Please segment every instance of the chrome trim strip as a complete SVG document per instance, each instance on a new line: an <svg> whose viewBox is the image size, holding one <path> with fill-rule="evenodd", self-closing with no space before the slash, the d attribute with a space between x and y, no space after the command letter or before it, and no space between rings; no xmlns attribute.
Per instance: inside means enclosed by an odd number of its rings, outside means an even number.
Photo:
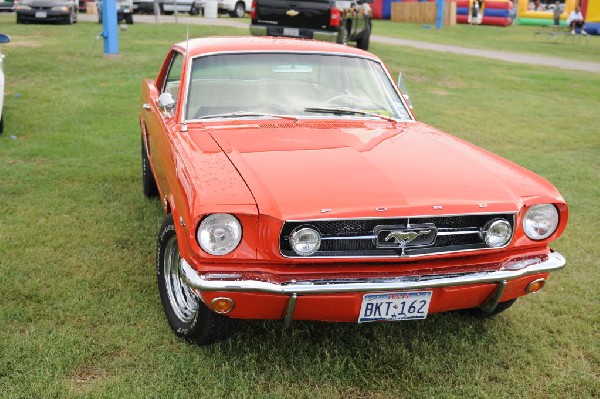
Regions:
<svg viewBox="0 0 600 399"><path fill-rule="evenodd" d="M368 220L375 220L398 219L416 219L440 217L469 216L491 215L502 214L513 215L513 218L519 211L498 211L496 212L475 212L469 213L447 214L414 215L413 216L399 215L389 215L386 217L379 216L377 217L367 217L345 218L329 218L315 219L293 220L285 220L284 223L290 222L291 223L297 223L304 222L308 223L312 222L331 221L339 221Z"/></svg>
<svg viewBox="0 0 600 399"><path fill-rule="evenodd" d="M473 228L478 230L467 230L447 231L441 231L444 229L438 229L438 230L437 236L445 236L458 235L479 234L480 232L479 228Z"/></svg>
<svg viewBox="0 0 600 399"><path fill-rule="evenodd" d="M373 235L369 236L351 236L343 237L345 236L325 237L320 238L323 240L370 240L375 239L378 237L376 235Z"/></svg>
<svg viewBox="0 0 600 399"><path fill-rule="evenodd" d="M511 263L510 270L505 270L482 272L472 272L441 275L413 276L406 276L383 278L332 280L317 280L301 281L291 280L282 284L266 281L261 281L253 279L243 280L209 280L199 274L182 258L181 263L182 279L191 287L199 291L250 292L260 292L284 295L302 295L359 292L381 292L401 290L430 289L434 288L509 281L528 275L555 271L563 268L566 263L565 257L556 252L552 252L546 256L538 256Z"/></svg>
<svg viewBox="0 0 600 399"><path fill-rule="evenodd" d="M402 256L398 255L374 255L368 256L364 255L360 256L337 256L333 255L329 256L311 256L303 257L299 255L293 256L289 256L282 254L280 255L286 259L315 259L331 261L331 260L338 259L345 260L360 259L364 261L386 259L399 259L416 258L430 256L435 256L460 253L468 253L478 251L487 251L505 248L510 245L510 241L506 246L496 248L488 247L469 249L463 249L448 251L448 250L437 252L433 252L417 254L411 254ZM421 247L421 249L428 248L426 247ZM406 248L410 250L414 248ZM441 248L448 248L446 247L438 247ZM397 249L401 249L399 246Z"/></svg>
<svg viewBox="0 0 600 399"><path fill-rule="evenodd" d="M369 236L346 236L326 237L322 237L322 240L360 240L375 239L378 237L375 235L371 235ZM475 231L438 231L437 236L465 235L470 234L479 234L479 230Z"/></svg>

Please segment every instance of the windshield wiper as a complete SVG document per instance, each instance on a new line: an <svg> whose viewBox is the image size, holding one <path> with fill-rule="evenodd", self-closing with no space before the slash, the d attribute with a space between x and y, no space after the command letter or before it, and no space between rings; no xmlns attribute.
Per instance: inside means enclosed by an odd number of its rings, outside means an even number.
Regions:
<svg viewBox="0 0 600 399"><path fill-rule="evenodd" d="M207 115L195 118L198 120L202 119L223 118L248 117L268 117L284 119L293 120L297 120L297 118L292 116L280 115L275 114L265 113L246 111L237 111L235 112L225 113L221 114Z"/></svg>
<svg viewBox="0 0 600 399"><path fill-rule="evenodd" d="M318 113L330 113L336 115L359 115L375 117L391 122L395 123L398 121L393 118L382 115L372 112L356 109L345 107L308 107L303 109L305 112Z"/></svg>

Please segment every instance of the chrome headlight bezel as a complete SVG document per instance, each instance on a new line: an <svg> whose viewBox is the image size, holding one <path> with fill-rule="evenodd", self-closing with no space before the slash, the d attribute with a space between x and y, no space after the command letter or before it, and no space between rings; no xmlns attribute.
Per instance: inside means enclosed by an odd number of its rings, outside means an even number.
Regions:
<svg viewBox="0 0 600 399"><path fill-rule="evenodd" d="M196 240L201 249L208 254L216 256L221 256L229 254L237 248L241 242L243 230L241 223L238 218L231 214L221 213L206 215L198 225L196 232Z"/></svg>
<svg viewBox="0 0 600 399"><path fill-rule="evenodd" d="M321 243L321 235L319 231L312 226L300 226L293 230L289 237L289 242L292 249L297 255L304 256L311 256L319 250Z"/></svg>
<svg viewBox="0 0 600 399"><path fill-rule="evenodd" d="M523 229L527 237L537 241L546 239L556 232L559 224L559 214L558 210L554 204L538 204L530 207L525 213L523 221Z"/></svg>
<svg viewBox="0 0 600 399"><path fill-rule="evenodd" d="M508 220L500 218L496 218L487 222L481 232L482 238L490 248L502 248L507 246L513 238L513 228Z"/></svg>

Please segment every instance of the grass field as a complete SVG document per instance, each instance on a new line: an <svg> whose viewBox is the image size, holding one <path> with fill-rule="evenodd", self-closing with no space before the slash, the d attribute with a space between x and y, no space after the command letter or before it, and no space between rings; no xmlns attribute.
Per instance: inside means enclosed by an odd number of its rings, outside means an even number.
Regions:
<svg viewBox="0 0 600 399"><path fill-rule="evenodd" d="M561 57L581 61L600 62L600 37L591 35L587 41L567 36L558 38L556 43L544 36L534 36L534 32L541 31L546 28L531 26L520 26L500 27L494 26L459 24L438 30L434 26L414 23L398 23L387 20L374 20L373 34L382 36L399 37L406 39L425 41L480 49L504 51L540 55Z"/></svg>
<svg viewBox="0 0 600 399"><path fill-rule="evenodd" d="M163 217L159 203L142 198L139 151L138 101L141 78L155 76L169 45L186 37L184 25L135 25L120 34L120 58L103 58L98 24L82 23L72 26L14 25L14 17L0 16L0 29L14 40L3 48L7 81L5 105L6 132L0 136L0 398L53 398L76 397L109 398L376 398L600 398L600 251L596 238L600 193L600 74L577 73L373 44L372 51L384 59L396 76L400 69L405 73L418 118L506 157L546 177L558 187L570 205L570 221L565 235L553 246L567 257L568 267L552 275L543 292L520 300L508 311L486 322L454 314L432 315L423 321L364 325L295 322L290 330L282 330L280 322L250 322L233 339L207 347L198 347L176 339L163 316L154 275L155 238ZM239 29L192 27L191 36L241 33Z"/></svg>

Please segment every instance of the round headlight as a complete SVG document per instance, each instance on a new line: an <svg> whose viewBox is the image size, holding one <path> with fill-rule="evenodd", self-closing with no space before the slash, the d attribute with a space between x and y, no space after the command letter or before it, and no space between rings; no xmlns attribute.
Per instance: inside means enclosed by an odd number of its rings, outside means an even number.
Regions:
<svg viewBox="0 0 600 399"><path fill-rule="evenodd" d="M196 234L197 242L204 251L212 255L224 255L230 253L239 245L242 235L242 228L240 223L235 216L228 214L213 214L206 217L201 221Z"/></svg>
<svg viewBox="0 0 600 399"><path fill-rule="evenodd" d="M493 248L497 248L505 246L510 240L512 236L512 228L510 224L507 220L503 219L496 219L489 221L484 227L483 232L483 238L488 246Z"/></svg>
<svg viewBox="0 0 600 399"><path fill-rule="evenodd" d="M294 252L302 256L309 256L317 252L320 247L321 242L321 238L320 234L316 229L309 227L301 227L293 231L289 238L289 242Z"/></svg>
<svg viewBox="0 0 600 399"><path fill-rule="evenodd" d="M558 226L559 218L558 212L555 206L551 204L542 204L538 205L534 205L527 210L523 223L523 227L526 235L531 239L536 240L541 240L546 238L553 234Z"/></svg>

